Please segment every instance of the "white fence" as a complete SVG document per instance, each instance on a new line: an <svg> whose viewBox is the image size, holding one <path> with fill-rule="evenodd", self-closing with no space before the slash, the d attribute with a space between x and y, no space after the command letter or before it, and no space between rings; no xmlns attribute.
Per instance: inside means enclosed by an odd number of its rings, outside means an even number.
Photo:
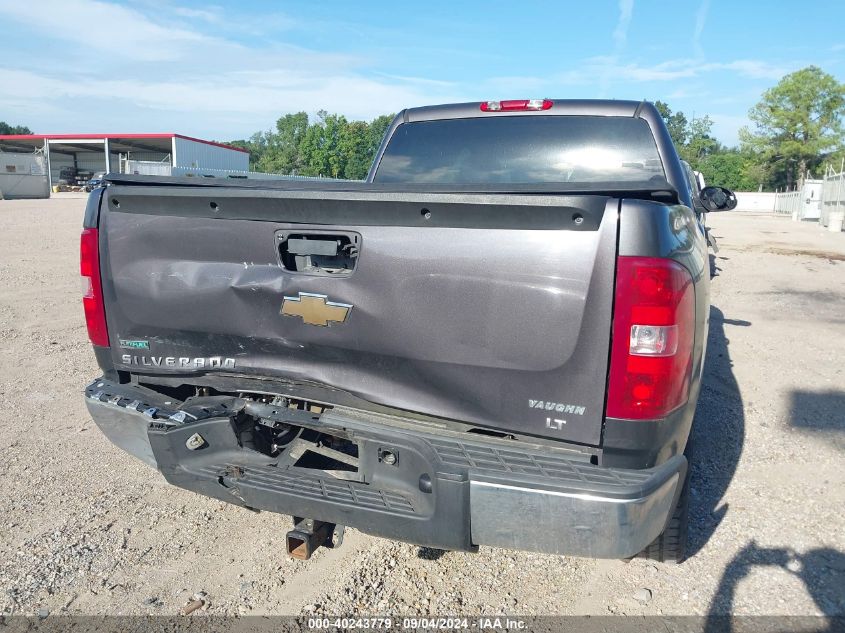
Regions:
<svg viewBox="0 0 845 633"><path fill-rule="evenodd" d="M751 192L735 191L738 203L737 210L745 212L754 212L771 213L773 209L776 195L774 192Z"/></svg>
<svg viewBox="0 0 845 633"><path fill-rule="evenodd" d="M841 214L845 211L845 160L842 161L839 172L828 166L823 180L822 193L822 207L820 217L820 223L824 226L829 226L832 219L835 224L842 225L842 218Z"/></svg>
<svg viewBox="0 0 845 633"><path fill-rule="evenodd" d="M819 220L821 210L823 180L807 180L802 181L800 189L790 192L776 192L774 201L773 212L777 214L789 215L795 220Z"/></svg>
<svg viewBox="0 0 845 633"><path fill-rule="evenodd" d="M172 168L168 158L168 162L156 161L149 161L131 160L121 161L121 169L124 173L163 176L170 176Z"/></svg>
<svg viewBox="0 0 845 633"><path fill-rule="evenodd" d="M260 179L265 180L337 180L330 178L274 174L258 172L217 169L211 169L173 166L166 162L128 160L123 167L126 173L146 175L167 176L180 176L204 178Z"/></svg>
<svg viewBox="0 0 845 633"><path fill-rule="evenodd" d="M802 192L798 191L792 191L794 192L776 193L774 203L774 213L788 215L793 215L798 213L802 205Z"/></svg>

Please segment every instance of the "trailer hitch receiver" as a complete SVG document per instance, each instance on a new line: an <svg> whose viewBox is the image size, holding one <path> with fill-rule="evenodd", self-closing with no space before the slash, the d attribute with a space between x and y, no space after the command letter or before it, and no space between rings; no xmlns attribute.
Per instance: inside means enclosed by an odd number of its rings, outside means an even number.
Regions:
<svg viewBox="0 0 845 633"><path fill-rule="evenodd" d="M344 527L311 519L306 519L294 517L295 528L286 534L286 545L287 553L293 558L299 560L308 560L317 548L324 546L331 548L338 548L342 543L343 539Z"/></svg>

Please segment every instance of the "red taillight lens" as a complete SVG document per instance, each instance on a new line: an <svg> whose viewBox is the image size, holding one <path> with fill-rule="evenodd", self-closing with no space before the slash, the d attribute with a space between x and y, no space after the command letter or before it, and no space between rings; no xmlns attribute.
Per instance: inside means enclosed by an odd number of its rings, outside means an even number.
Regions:
<svg viewBox="0 0 845 633"><path fill-rule="evenodd" d="M654 419L663 417L686 402L688 398L694 337L694 287L690 273L681 265L669 259L637 257L618 257L617 262L617 275L607 408L608 417L631 419Z"/></svg>
<svg viewBox="0 0 845 633"><path fill-rule="evenodd" d="M506 100L481 102L480 109L485 112L498 112L542 110L549 110L553 105L553 101L548 99L527 99L523 100Z"/></svg>
<svg viewBox="0 0 845 633"><path fill-rule="evenodd" d="M94 228L84 228L81 236L80 257L80 265L81 275L87 279L87 288L83 298L83 304L89 337L92 344L105 347L109 347L109 341L106 323L101 283L99 260L99 245L98 230Z"/></svg>

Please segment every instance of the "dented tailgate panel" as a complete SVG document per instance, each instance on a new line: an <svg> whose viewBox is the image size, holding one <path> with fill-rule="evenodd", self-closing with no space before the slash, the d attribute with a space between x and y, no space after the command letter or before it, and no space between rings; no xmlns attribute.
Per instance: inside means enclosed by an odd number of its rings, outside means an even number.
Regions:
<svg viewBox="0 0 845 633"><path fill-rule="evenodd" d="M161 375L209 372L304 381L330 386L376 404L453 419L493 429L546 436L594 445L600 442L607 368L619 200L592 195L589 209L581 199L561 200L558 207L530 196L493 207L486 198L440 196L439 201L374 197L364 200L340 194L305 201L284 190L257 198L246 192L225 199L227 214L195 212L198 197L208 193L148 196L112 186L107 196L120 199L101 218L105 300L114 361L118 369ZM541 213L552 219L537 228L513 228L514 219ZM488 227L467 226L471 217L491 217ZM411 206L417 219L405 221ZM337 255L328 243L337 238Z"/></svg>

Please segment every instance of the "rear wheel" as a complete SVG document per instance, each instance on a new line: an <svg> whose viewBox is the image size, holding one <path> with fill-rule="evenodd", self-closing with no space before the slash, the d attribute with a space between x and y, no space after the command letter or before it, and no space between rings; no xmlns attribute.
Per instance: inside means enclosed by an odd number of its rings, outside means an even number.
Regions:
<svg viewBox="0 0 845 633"><path fill-rule="evenodd" d="M686 558L688 532L690 484L692 468L691 457L692 453L690 441L685 452L688 462L688 467L683 487L673 514L665 530L649 545L643 551L639 553L637 557L670 564L679 564Z"/></svg>
<svg viewBox="0 0 845 633"><path fill-rule="evenodd" d="M665 563L675 564L681 563L685 558L686 552L688 525L689 495L689 483L687 479L675 510L665 530L652 543L639 553L638 557Z"/></svg>

